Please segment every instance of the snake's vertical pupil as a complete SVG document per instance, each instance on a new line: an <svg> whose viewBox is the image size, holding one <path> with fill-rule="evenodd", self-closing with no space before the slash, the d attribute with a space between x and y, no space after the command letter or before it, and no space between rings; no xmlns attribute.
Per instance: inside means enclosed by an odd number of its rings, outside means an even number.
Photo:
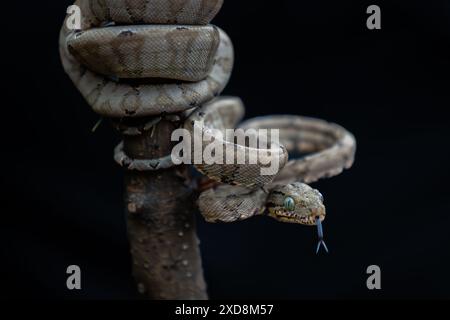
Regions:
<svg viewBox="0 0 450 320"><path fill-rule="evenodd" d="M293 198L291 197L286 197L284 201L284 207L286 210L293 211L295 208L295 202Z"/></svg>

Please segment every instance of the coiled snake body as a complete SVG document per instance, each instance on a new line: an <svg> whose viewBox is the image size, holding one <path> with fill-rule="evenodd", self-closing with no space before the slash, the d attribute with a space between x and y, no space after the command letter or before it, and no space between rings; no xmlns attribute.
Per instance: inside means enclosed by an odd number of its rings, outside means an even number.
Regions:
<svg viewBox="0 0 450 320"><path fill-rule="evenodd" d="M212 128L220 131L237 126L244 114L242 102L236 98L216 98L226 86L231 74L233 63L233 46L225 32L209 23L220 9L223 0L79 0L74 3L80 7L82 14L82 30L70 30L65 23L60 33L60 53L65 70L89 104L99 114L114 118L150 116L177 113L188 114L184 127L193 133L195 125L202 124L202 134L208 134ZM239 126L243 129L280 129L280 145L273 144L266 160L276 160L278 166L272 174L260 175L262 164L196 164L197 169L209 177L222 183L202 192L199 198L200 211L208 222L232 222L265 213L280 221L319 226L326 214L322 194L306 184L341 173L343 169L350 168L353 163L356 145L353 135L340 126L316 119L294 116L270 116L248 120ZM123 165L126 159L128 169L143 170L163 169L172 166L170 158L151 160L141 163L127 158L120 146L116 153L116 160ZM224 138L221 143L232 147L234 154L249 154L260 151ZM288 152L302 154L300 158L288 161Z"/></svg>

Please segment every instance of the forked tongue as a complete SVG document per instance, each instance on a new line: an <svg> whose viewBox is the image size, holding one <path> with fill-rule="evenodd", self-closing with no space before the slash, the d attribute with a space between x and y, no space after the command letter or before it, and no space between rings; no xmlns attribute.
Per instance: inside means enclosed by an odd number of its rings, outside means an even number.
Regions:
<svg viewBox="0 0 450 320"><path fill-rule="evenodd" d="M325 250L327 253L329 252L327 247L323 239L323 230L321 221L320 217L317 217L316 219L316 223L318 234L319 241L317 245L316 254L318 254L321 246L323 246Z"/></svg>

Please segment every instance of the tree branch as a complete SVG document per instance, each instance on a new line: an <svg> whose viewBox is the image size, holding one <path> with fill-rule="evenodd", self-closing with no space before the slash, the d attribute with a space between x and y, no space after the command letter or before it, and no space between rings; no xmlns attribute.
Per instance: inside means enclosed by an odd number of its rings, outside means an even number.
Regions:
<svg viewBox="0 0 450 320"><path fill-rule="evenodd" d="M207 299L206 286L203 275L199 245L194 221L195 199L188 167L184 166L178 166L169 169L156 171L127 171L125 176L126 192L125 196L129 238L133 260L133 272L138 284L138 291L152 299ZM162 120L151 130L144 131L142 135L130 136L125 136L124 145L124 151L131 159L154 159L164 157L172 152L171 133L176 128L176 124L167 120Z"/></svg>

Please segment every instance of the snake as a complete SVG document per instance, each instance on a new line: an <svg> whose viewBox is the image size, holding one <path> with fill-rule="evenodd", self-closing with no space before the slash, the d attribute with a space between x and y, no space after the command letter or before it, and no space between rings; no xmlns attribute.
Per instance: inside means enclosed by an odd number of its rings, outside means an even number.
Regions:
<svg viewBox="0 0 450 320"><path fill-rule="evenodd" d="M182 117L182 127L194 136L199 134L210 137L226 150L222 155L247 160L253 155L259 156L256 162L194 163L194 167L206 177L198 199L200 212L207 222L234 222L265 214L279 221L317 227L319 236L318 250L321 245L328 251L323 239L322 222L325 218L326 212L322 193L308 185L321 179L336 176L353 165L356 151L356 138L348 131L339 125L322 120L294 115L275 115L255 118L242 122L246 110L241 100L234 97L219 97L230 79L234 62L233 44L225 31L210 23L223 5L223 0L78 0L74 3L81 11L81 26L74 28L70 26L71 14L67 16L60 33L59 50L64 69L84 98L96 113L114 119L149 117L156 119L170 115ZM125 154L122 143L115 150L115 161L131 170L165 170L175 165L173 157L145 160L131 159ZM227 129L240 129L255 132L277 130L279 139L267 138L265 147L255 147L226 135ZM277 165L267 174L261 174L269 162ZM202 152L208 149L207 141L203 139L201 145ZM139 134L145 128L135 129L133 134ZM147 129L155 125L155 121L148 124ZM252 136L258 139L262 137L257 133ZM290 154L298 157L289 159Z"/></svg>

